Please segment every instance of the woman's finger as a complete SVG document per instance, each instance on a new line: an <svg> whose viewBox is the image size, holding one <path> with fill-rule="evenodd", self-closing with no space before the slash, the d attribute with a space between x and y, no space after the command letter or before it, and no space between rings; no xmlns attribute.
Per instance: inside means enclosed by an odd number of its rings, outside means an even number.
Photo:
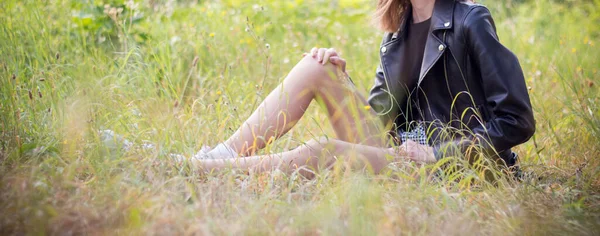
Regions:
<svg viewBox="0 0 600 236"><path fill-rule="evenodd" d="M318 62L322 62L324 55L327 49L325 48L320 48L319 50L318 48L317 58Z"/></svg>
<svg viewBox="0 0 600 236"><path fill-rule="evenodd" d="M314 47L315 48L312 48L310 52L311 56L311 57L315 58L316 54L317 56L318 48Z"/></svg>
<svg viewBox="0 0 600 236"><path fill-rule="evenodd" d="M344 61L344 59L342 59L338 56L331 56L329 59L329 61L333 64L337 66L341 66Z"/></svg>
<svg viewBox="0 0 600 236"><path fill-rule="evenodd" d="M404 147L400 146L398 146L394 148L394 152L395 160L400 161L402 161L411 160L407 152Z"/></svg>
<svg viewBox="0 0 600 236"><path fill-rule="evenodd" d="M337 56L337 52L332 48L330 48L326 50L323 56L321 64L322 62L323 66L325 64L328 62L330 57L333 56Z"/></svg>
<svg viewBox="0 0 600 236"><path fill-rule="evenodd" d="M331 56L329 59L330 62L335 65L338 66L345 72L346 66L346 61L338 56Z"/></svg>

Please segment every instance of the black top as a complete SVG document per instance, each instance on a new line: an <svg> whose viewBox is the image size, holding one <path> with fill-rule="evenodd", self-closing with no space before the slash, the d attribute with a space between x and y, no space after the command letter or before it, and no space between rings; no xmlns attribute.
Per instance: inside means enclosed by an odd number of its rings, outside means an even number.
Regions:
<svg viewBox="0 0 600 236"><path fill-rule="evenodd" d="M430 19L417 23L407 24L404 42L406 46L403 49L402 55L405 58L400 66L400 72L401 70L399 81L408 94L407 104L401 104L406 107L406 113L404 119L399 121L397 124L403 130L410 129L406 125L412 121L416 121L421 119L420 108L418 101L418 88L416 88L420 73L427 38L431 20L431 17Z"/></svg>

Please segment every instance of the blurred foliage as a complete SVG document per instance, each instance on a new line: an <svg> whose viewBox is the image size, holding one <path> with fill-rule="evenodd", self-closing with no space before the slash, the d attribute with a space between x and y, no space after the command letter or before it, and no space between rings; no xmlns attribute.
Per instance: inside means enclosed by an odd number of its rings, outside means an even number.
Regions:
<svg viewBox="0 0 600 236"><path fill-rule="evenodd" d="M148 38L148 34L144 33L142 29L136 26L144 19L143 13L138 10L139 4L131 0L123 2L114 0L103 2L99 2L91 0L71 2L72 14L72 21L74 25L75 36L83 37L85 41L101 44L105 43L119 45L123 43L127 44L126 38L132 38L138 43L144 43ZM118 39L123 37L123 41Z"/></svg>

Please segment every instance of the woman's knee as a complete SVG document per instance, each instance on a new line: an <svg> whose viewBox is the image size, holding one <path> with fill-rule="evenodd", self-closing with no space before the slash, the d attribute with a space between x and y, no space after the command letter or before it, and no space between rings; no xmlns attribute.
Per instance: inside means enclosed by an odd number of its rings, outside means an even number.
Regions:
<svg viewBox="0 0 600 236"><path fill-rule="evenodd" d="M297 70L298 68L301 73L303 73L309 77L308 79L314 79L316 83L334 79L337 75L337 67L331 63L327 63L324 65L318 62L317 59L307 55L300 60L296 66Z"/></svg>
<svg viewBox="0 0 600 236"><path fill-rule="evenodd" d="M299 165L309 165L314 167L324 161L329 163L328 159L333 156L342 150L339 144L340 140L330 139L324 137L322 138L313 139L307 142L303 145L295 149L296 156L302 158L295 158L294 162Z"/></svg>

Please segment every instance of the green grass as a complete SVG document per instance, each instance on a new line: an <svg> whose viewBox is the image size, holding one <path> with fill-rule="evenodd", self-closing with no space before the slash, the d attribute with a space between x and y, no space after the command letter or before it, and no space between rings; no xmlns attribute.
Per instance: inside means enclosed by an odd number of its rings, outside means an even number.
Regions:
<svg viewBox="0 0 600 236"><path fill-rule="evenodd" d="M537 132L532 140L516 148L521 157L523 169L531 175L521 183L502 178L494 184L485 181L481 172L471 169L435 180L425 173L428 167L409 167L402 171L377 176L341 167L320 173L313 181L277 172L267 174L249 174L227 171L205 175L191 169L176 167L166 154L171 152L192 154L203 145L213 145L229 136L288 72L304 52L315 46L337 48L348 61L348 73L366 95L378 63L378 45L381 33L368 22L376 1L356 0L324 1L207 1L138 1L138 7L125 6L121 16L112 19L103 12L104 4L98 1L56 1L7 0L0 2L0 234L274 234L510 234L569 234L598 235L600 227L600 52L600 1L485 1L495 18L501 41L519 56L529 86L537 124ZM322 111L315 105L292 132L270 146L267 151L276 152L294 147L311 138L333 134ZM138 145L147 142L156 143L155 151L112 152L96 133L102 129L114 130ZM120 0L110 6L123 5Z"/></svg>

